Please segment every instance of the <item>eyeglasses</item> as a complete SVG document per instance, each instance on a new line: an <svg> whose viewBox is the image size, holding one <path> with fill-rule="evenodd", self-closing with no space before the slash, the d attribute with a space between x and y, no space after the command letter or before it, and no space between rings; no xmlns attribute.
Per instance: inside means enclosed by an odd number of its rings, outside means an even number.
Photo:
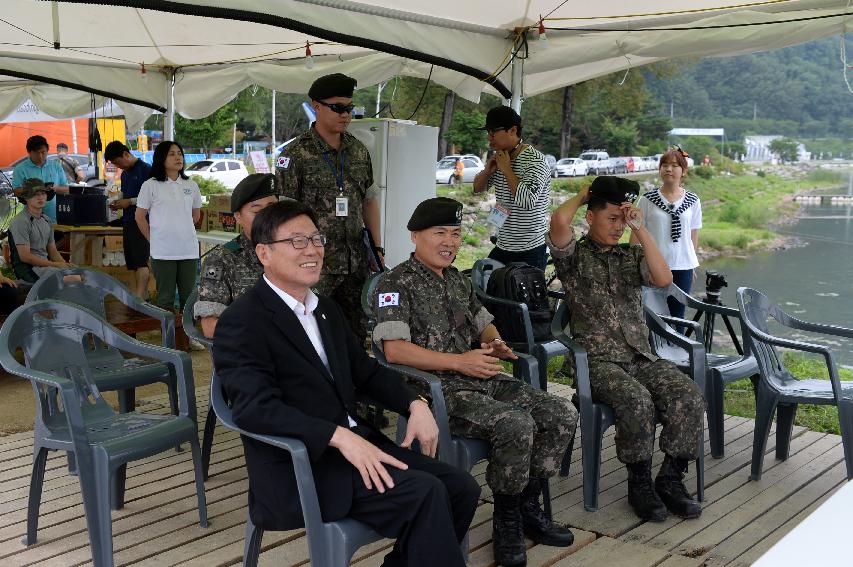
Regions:
<svg viewBox="0 0 853 567"><path fill-rule="evenodd" d="M673 151L677 151L682 154L683 157L688 157L689 155L686 151L682 149L680 145L676 144L671 146L670 145L670 150Z"/></svg>
<svg viewBox="0 0 853 567"><path fill-rule="evenodd" d="M355 107L355 105L351 103L347 104L339 103L332 103L332 104L317 100L319 101L315 101L328 108L337 114L352 113Z"/></svg>
<svg viewBox="0 0 853 567"><path fill-rule="evenodd" d="M271 245L277 243L290 242L294 249L303 249L307 248L309 240L313 245L315 247L324 247L328 240L325 234L315 234L309 237L307 236L297 236L279 240L273 240L264 244Z"/></svg>

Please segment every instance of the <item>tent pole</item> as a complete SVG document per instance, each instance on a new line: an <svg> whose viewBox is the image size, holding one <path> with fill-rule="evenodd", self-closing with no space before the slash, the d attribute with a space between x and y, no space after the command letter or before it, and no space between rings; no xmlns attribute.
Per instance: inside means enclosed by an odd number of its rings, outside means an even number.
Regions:
<svg viewBox="0 0 853 567"><path fill-rule="evenodd" d="M175 130L174 125L174 117L175 119L174 108L175 103L174 94L174 85L175 71L170 69L166 71L169 75L167 82L167 91L166 95L167 101L167 108L164 114L164 123L163 140L169 140L174 141Z"/></svg>
<svg viewBox="0 0 853 567"><path fill-rule="evenodd" d="M520 115L522 102L523 82L523 59L516 57L514 57L511 64L511 87L512 95L510 101L510 106Z"/></svg>
<svg viewBox="0 0 853 567"><path fill-rule="evenodd" d="M276 126L275 122L276 118L276 90L272 90L272 106L271 129L271 149L270 153L275 161L276 133Z"/></svg>

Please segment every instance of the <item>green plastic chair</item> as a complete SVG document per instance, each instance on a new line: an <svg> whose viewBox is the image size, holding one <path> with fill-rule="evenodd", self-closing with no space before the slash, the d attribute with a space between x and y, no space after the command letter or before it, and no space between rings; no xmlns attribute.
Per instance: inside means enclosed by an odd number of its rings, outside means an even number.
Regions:
<svg viewBox="0 0 853 567"><path fill-rule="evenodd" d="M207 527L207 515L197 431L194 384L189 354L136 341L113 327L96 313L80 306L58 300L44 300L25 304L14 311L0 329L0 363L7 372L31 380L36 402L36 416L34 432L34 457L29 496L25 545L36 544L40 500L48 451L62 450L74 456L81 488L93 562L96 567L111 567L113 563L112 533L110 505L124 496L124 476L117 473L130 462L163 452L185 442L191 446L201 527ZM177 376L179 412L178 416L114 412L102 397L94 378L85 347L93 338L126 352L155 359L169 365ZM23 352L24 364L19 363L15 356L19 348Z"/></svg>

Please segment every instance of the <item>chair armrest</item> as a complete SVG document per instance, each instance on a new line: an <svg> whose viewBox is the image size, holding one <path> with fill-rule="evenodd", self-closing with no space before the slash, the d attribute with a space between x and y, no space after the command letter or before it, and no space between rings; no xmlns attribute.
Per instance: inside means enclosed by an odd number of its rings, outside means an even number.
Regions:
<svg viewBox="0 0 853 567"><path fill-rule="evenodd" d="M698 341L704 343L704 336L702 327L698 322L687 319L671 316L667 316L658 314L661 320L670 325L681 325L690 327L693 330Z"/></svg>
<svg viewBox="0 0 853 567"><path fill-rule="evenodd" d="M547 295L552 298L563 300L566 298L566 292L563 290L548 290Z"/></svg>
<svg viewBox="0 0 853 567"><path fill-rule="evenodd" d="M104 342L120 350L151 358L170 364L176 374L178 391L179 413L196 421L197 417L194 381L191 358L188 353L170 348L144 343L130 337L118 329L105 322L99 334Z"/></svg>
<svg viewBox="0 0 853 567"><path fill-rule="evenodd" d="M191 309L185 308L182 315L182 327L185 334L191 339L200 343L209 349L211 349L213 344L213 340L207 337L196 328L193 314Z"/></svg>
<svg viewBox="0 0 853 567"><path fill-rule="evenodd" d="M475 293L482 303L486 305L492 304L505 306L521 312L521 315L525 331L526 342L527 344L526 348L528 352L532 351L534 342L532 324L530 319L528 306L524 303L512 301L504 298L500 298L489 295L483 291L478 286L474 286Z"/></svg>
<svg viewBox="0 0 853 567"><path fill-rule="evenodd" d="M691 370L691 378L704 392L707 363L704 344L690 339L676 332L667 326L658 315L648 309L644 309L646 316L646 321L650 331L660 336L670 342L682 348L688 353Z"/></svg>
<svg viewBox="0 0 853 567"><path fill-rule="evenodd" d="M822 324L806 322L792 317L790 322L794 328L805 331L810 332L853 339L853 329L844 328L839 326Z"/></svg>
<svg viewBox="0 0 853 567"><path fill-rule="evenodd" d="M520 352L513 352L519 359L511 361L513 368L513 376L522 380L534 387L540 390L539 377L539 363L536 358L528 354Z"/></svg>

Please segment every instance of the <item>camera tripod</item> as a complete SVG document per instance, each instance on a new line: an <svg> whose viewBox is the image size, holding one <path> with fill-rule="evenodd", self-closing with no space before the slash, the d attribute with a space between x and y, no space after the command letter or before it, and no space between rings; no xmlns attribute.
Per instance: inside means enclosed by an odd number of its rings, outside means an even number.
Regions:
<svg viewBox="0 0 853 567"><path fill-rule="evenodd" d="M720 298L722 288L728 285L724 275L709 269L706 273L706 290L703 301L711 305L724 306ZM704 344L707 353L712 352L713 337L716 321L717 314L712 312L708 312L701 310L697 310L692 320L698 323L704 315L705 319L703 323ZM738 354L743 355L744 351L728 315L720 314L729 335L733 342ZM686 330L685 336L689 337L693 329L688 327Z"/></svg>

